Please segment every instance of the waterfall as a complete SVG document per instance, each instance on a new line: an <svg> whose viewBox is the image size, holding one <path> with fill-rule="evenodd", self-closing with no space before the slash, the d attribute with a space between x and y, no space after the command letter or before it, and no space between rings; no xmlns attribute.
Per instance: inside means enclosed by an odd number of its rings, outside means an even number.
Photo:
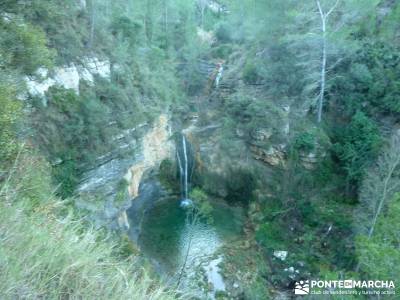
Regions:
<svg viewBox="0 0 400 300"><path fill-rule="evenodd" d="M192 202L189 198L189 175L190 163L188 155L189 151L188 150L188 144L184 135L182 135L181 145L181 149L180 154L178 150L177 153L177 157L180 175L181 189L181 198L182 196L181 206L184 207L191 206Z"/></svg>
<svg viewBox="0 0 400 300"><path fill-rule="evenodd" d="M177 158L179 170L180 178L181 193L181 197L184 198L184 194L182 186L183 188L184 184L183 173L183 169L179 153L179 151L177 151L176 154L177 154Z"/></svg>
<svg viewBox="0 0 400 300"><path fill-rule="evenodd" d="M215 85L217 89L219 86L220 81L222 77L224 68L223 69L223 64L221 63L219 63L218 68L217 74L215 80Z"/></svg>
<svg viewBox="0 0 400 300"><path fill-rule="evenodd" d="M185 199L188 199L188 161L186 143L186 139L184 135L182 137L182 144L183 148L185 165L184 170L184 195Z"/></svg>

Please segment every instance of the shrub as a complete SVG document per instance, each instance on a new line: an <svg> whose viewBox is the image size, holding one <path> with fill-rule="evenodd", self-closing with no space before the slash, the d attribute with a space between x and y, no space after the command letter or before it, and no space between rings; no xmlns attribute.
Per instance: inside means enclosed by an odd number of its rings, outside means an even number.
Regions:
<svg viewBox="0 0 400 300"><path fill-rule="evenodd" d="M308 132L302 132L304 133L300 133L295 139L294 144L294 148L297 150L308 152L312 151L315 147L315 142L316 144L315 137L312 133Z"/></svg>
<svg viewBox="0 0 400 300"><path fill-rule="evenodd" d="M48 49L46 45L47 41L44 32L38 28L28 24L19 24L13 21L11 22L0 21L0 27L1 31L0 36L0 56L6 57L8 67L18 69L22 69L25 74L32 74L38 68L43 66L47 67L51 67L54 56L54 52Z"/></svg>
<svg viewBox="0 0 400 300"><path fill-rule="evenodd" d="M229 56L232 52L233 51L231 46L229 45L221 45L217 47L212 49L212 54L213 58L220 59L228 59Z"/></svg>
<svg viewBox="0 0 400 300"><path fill-rule="evenodd" d="M243 76L242 74L244 81L248 84L252 84L257 83L260 77L256 66L254 62L252 61L248 61L245 65L243 71Z"/></svg>
<svg viewBox="0 0 400 300"><path fill-rule="evenodd" d="M129 18L125 16L121 16L113 20L110 27L112 34L116 36L120 36L124 39L128 40L131 45L135 45L138 41L138 39L139 33L142 27L143 26L139 23L133 21Z"/></svg>
<svg viewBox="0 0 400 300"><path fill-rule="evenodd" d="M16 154L18 145L16 137L16 126L21 115L21 105L19 101L15 99L15 92L10 88L0 84L0 163L5 163L10 161Z"/></svg>
<svg viewBox="0 0 400 300"><path fill-rule="evenodd" d="M228 24L224 23L220 23L216 30L216 38L222 43L228 43L232 41L232 31L231 27Z"/></svg>
<svg viewBox="0 0 400 300"><path fill-rule="evenodd" d="M347 176L348 182L358 183L362 177L368 165L377 155L381 145L381 138L377 126L374 121L369 118L362 112L357 112L353 117L348 127L347 127L339 133L339 141L334 146L334 151L340 161L341 165Z"/></svg>

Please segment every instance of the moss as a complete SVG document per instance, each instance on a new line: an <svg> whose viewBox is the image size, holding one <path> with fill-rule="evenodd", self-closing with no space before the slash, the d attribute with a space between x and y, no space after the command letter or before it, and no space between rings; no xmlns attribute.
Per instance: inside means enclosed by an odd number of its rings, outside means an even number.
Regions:
<svg viewBox="0 0 400 300"><path fill-rule="evenodd" d="M159 172L158 176L161 183L166 187L175 191L179 191L180 185L178 177L177 168L177 167L173 161L169 159L164 159L161 163L160 165Z"/></svg>

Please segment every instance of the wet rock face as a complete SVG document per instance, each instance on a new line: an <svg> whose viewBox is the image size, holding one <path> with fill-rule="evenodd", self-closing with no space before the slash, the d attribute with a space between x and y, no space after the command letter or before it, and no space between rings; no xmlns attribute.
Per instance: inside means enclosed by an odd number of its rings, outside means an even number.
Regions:
<svg viewBox="0 0 400 300"><path fill-rule="evenodd" d="M125 211L129 221L130 219L129 230L129 235L133 241L138 242L139 236L141 232L141 228L144 214L153 206L156 200L167 196L166 192L154 175L151 172L147 174L146 173L145 177L138 188L138 195L131 203L130 207Z"/></svg>

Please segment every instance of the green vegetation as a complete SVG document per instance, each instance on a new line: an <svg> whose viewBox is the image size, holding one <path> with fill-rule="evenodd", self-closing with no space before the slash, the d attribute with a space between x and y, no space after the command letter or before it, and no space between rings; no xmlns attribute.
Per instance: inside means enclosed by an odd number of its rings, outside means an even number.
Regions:
<svg viewBox="0 0 400 300"><path fill-rule="evenodd" d="M188 130L199 143L190 197L196 203L196 216L211 216L210 195L225 199L229 205L243 207L248 212L244 230L249 253L256 253L258 268L250 268L256 276L250 287L237 292L237 299L263 299L300 278L344 278L400 280L393 267L399 265L399 160L398 125L400 120L400 3L385 0L318 1L62 1L62 0L0 1L0 298L168 299L175 296L152 277L139 259L139 251L126 235L109 233L106 228L95 230L86 215L89 212L74 205L82 200L76 193L84 174L109 161L140 156L141 128L147 128L163 112L173 118L170 128L193 126ZM157 179L173 193L178 190L177 163L167 159L161 162ZM79 70L80 78L75 90L64 87L74 85L77 78L61 78L72 85L54 84L42 93L32 93L32 81L44 86L66 70ZM127 182L116 180L114 204L120 205L128 199ZM288 256L285 261L274 256L274 250L288 250ZM104 63L107 69L104 75L91 62ZM96 195L98 208L104 206L104 195ZM292 266L300 271L292 276L284 271ZM218 86L215 82L222 63ZM245 268L241 256L237 263Z"/></svg>
<svg viewBox="0 0 400 300"><path fill-rule="evenodd" d="M126 242L117 244L119 239L113 238L82 223L78 215L73 210L69 201L62 201L53 196L48 168L43 161L25 149L16 162L14 172L0 188L0 229L2 233L1 254L0 294L4 299L15 298L33 299L39 297L50 299L57 299L61 297L93 299L141 299L145 298L160 299L174 299L173 294L164 290L161 286L155 287L154 282L150 279L147 271L141 268L136 256L132 255L133 249L129 255Z"/></svg>
<svg viewBox="0 0 400 300"><path fill-rule="evenodd" d="M347 177L347 181L352 181L356 184L360 182L367 167L371 160L375 159L379 150L381 139L377 127L374 122L361 112L357 112L352 118L350 123L347 128L341 130L338 134L338 143L334 146L334 150L339 159Z"/></svg>
<svg viewBox="0 0 400 300"><path fill-rule="evenodd" d="M397 248L399 237L399 227L400 199L398 194L392 200L387 207L387 214L380 217L378 221L374 235L370 238L364 235L359 236L356 242L356 248L358 253L361 272L367 277L376 278L382 278L382 280L394 280L396 283L399 279L399 274L394 270L392 266L397 265L400 261L400 254ZM396 287L396 293L400 290Z"/></svg>
<svg viewBox="0 0 400 300"><path fill-rule="evenodd" d="M21 106L19 102L15 101L15 94L10 87L0 86L0 163L3 164L10 161L16 155L18 144L16 140L16 130L17 122L21 113Z"/></svg>

